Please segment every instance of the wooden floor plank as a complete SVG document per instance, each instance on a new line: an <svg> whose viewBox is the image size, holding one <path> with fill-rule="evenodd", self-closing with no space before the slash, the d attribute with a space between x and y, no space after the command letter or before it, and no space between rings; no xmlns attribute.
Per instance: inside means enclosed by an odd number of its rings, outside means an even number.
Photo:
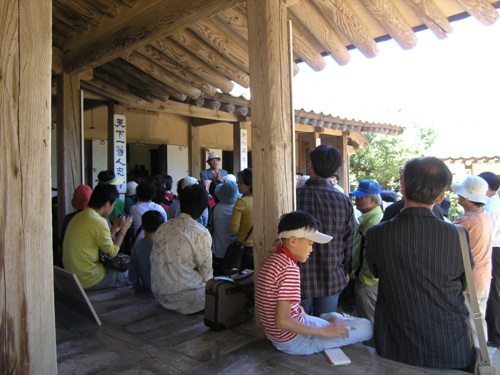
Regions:
<svg viewBox="0 0 500 375"><path fill-rule="evenodd" d="M273 375L334 374L421 374L425 375L442 374L465 374L457 371L414 367L379 357L374 349L358 343L342 349L352 361L351 365L332 368L322 353L310 356L290 356L277 351L266 338L261 328L251 321L225 331L215 332L204 326L202 314L184 315L173 313L162 308L155 300L151 293L136 293L127 287L89 293L89 297L103 323L101 327L81 332L70 332L60 325L56 326L57 334L58 374L105 374L148 375L159 374L207 375L214 374L233 375L268 374Z"/></svg>

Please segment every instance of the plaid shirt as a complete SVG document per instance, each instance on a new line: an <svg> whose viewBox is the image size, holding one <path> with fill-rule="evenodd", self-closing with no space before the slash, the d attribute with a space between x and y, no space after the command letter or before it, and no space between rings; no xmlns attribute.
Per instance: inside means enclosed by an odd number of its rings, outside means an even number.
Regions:
<svg viewBox="0 0 500 375"><path fill-rule="evenodd" d="M312 252L307 262L299 265L301 270L301 289L302 299L313 297L324 297L331 296L343 290L347 284L346 276L350 270L352 255L355 225L353 211L353 206L348 196L334 188L327 179L317 178L310 178L305 185L297 189L297 209L305 211L314 216L321 224L320 231L334 237L328 244L314 244Z"/></svg>

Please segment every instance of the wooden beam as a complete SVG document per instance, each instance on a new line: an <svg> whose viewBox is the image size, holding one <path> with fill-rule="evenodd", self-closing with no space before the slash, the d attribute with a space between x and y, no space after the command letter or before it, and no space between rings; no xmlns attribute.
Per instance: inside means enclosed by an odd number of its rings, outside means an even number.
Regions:
<svg viewBox="0 0 500 375"><path fill-rule="evenodd" d="M414 11L417 16L421 18L425 25L440 39L445 39L450 32L454 31L448 19L432 0L403 0Z"/></svg>
<svg viewBox="0 0 500 375"><path fill-rule="evenodd" d="M304 61L315 71L320 71L325 68L326 62L321 54L323 50L321 46L316 41L314 38L295 15L291 12L288 12L288 18L293 22L293 28L292 32L293 38L293 46L294 50L300 57Z"/></svg>
<svg viewBox="0 0 500 375"><path fill-rule="evenodd" d="M66 12L70 14L78 14L78 17L82 19L89 24L93 26L98 27L102 24L104 16L99 10L87 2L85 1L63 0L58 0L55 2L59 6L65 9Z"/></svg>
<svg viewBox="0 0 500 375"><path fill-rule="evenodd" d="M190 30L191 30L209 45L217 51L225 56L229 60L246 72L249 72L249 65L248 46L243 39L233 35L230 31L230 28L217 18L211 18L190 26Z"/></svg>
<svg viewBox="0 0 500 375"><path fill-rule="evenodd" d="M85 84L86 87L90 86L96 88L113 95L117 97L123 98L125 103L133 103L138 105L142 105L147 103L147 101L142 99L127 91L125 91L120 88L100 79L95 78L91 81L87 81Z"/></svg>
<svg viewBox="0 0 500 375"><path fill-rule="evenodd" d="M194 55L168 38L164 38L152 43L152 45L166 56L183 66L212 85L218 88L223 92L228 93L232 91L235 85L226 77L200 59L195 55Z"/></svg>
<svg viewBox="0 0 500 375"><path fill-rule="evenodd" d="M350 60L350 55L346 47L341 39L332 27L328 25L326 21L311 2L301 1L289 8L289 12L293 13L321 45L326 52L340 65L346 65Z"/></svg>
<svg viewBox="0 0 500 375"><path fill-rule="evenodd" d="M415 34L410 26L396 7L390 0L361 0L362 3L372 16L374 16L389 34L403 49L408 50L414 47L417 43L417 39Z"/></svg>
<svg viewBox="0 0 500 375"><path fill-rule="evenodd" d="M193 99L197 98L201 95L201 91L197 88L193 86L169 72L144 56L137 53L132 53L127 55L122 56L122 59L142 70L147 72L151 76L168 86L171 87Z"/></svg>
<svg viewBox="0 0 500 375"><path fill-rule="evenodd" d="M221 54L199 38L192 32L188 30L185 30L172 34L170 38L189 51L197 56L209 65L213 67L225 76L233 80L245 88L249 88L249 77L248 73L227 59Z"/></svg>
<svg viewBox="0 0 500 375"><path fill-rule="evenodd" d="M1 104L0 109L0 193L2 204L0 220L0 352L0 372L14 374L57 373L56 343L53 286L54 288L53 270L50 163L51 159L50 114L52 0L39 0L29 4L22 0L2 1L0 8L0 68L2 83L0 87Z"/></svg>
<svg viewBox="0 0 500 375"><path fill-rule="evenodd" d="M312 126L306 125L301 124L296 122L294 128L296 132L305 133L310 133L314 132L314 128Z"/></svg>
<svg viewBox="0 0 500 375"><path fill-rule="evenodd" d="M239 6L227 10L218 14L217 17L218 18L233 31L237 34L244 40L248 42L248 24L247 20L246 11Z"/></svg>
<svg viewBox="0 0 500 375"><path fill-rule="evenodd" d="M113 75L128 82L132 85L139 88L147 88L151 95L156 96L161 101L166 101L170 95L171 96L175 97L179 100L183 101L187 99L186 95L172 89L147 74L141 70L121 59L116 59L109 63L100 66L100 68Z"/></svg>
<svg viewBox="0 0 500 375"><path fill-rule="evenodd" d="M158 40L217 14L242 2L242 0L214 0L210 1L202 0L181 1L173 0L165 0L158 3L141 13L137 13L126 22L102 34L89 39L76 50L68 50L64 60L65 71L75 73L90 69Z"/></svg>
<svg viewBox="0 0 500 375"><path fill-rule="evenodd" d="M238 121L238 115L234 113L232 114L226 112L213 110L182 103L172 101L168 101L165 103L156 102L152 104L146 104L139 107L142 109L170 113L183 116L213 120L220 122L229 122L233 123ZM128 107L136 108L133 105Z"/></svg>
<svg viewBox="0 0 500 375"><path fill-rule="evenodd" d="M86 21L67 9L57 2L53 2L53 15L54 19L58 20L65 24L70 26L79 33L86 33L90 28L90 24Z"/></svg>
<svg viewBox="0 0 500 375"><path fill-rule="evenodd" d="M104 90L96 86L92 86L88 81L81 81L80 84L82 89L89 92L105 97L107 101L112 100L116 101L116 102L125 104L126 105L137 105L137 103L133 103L128 101L128 99L118 95L112 92Z"/></svg>
<svg viewBox="0 0 500 375"><path fill-rule="evenodd" d="M467 12L478 20L484 25L489 26L495 23L499 17L498 13L491 3L485 0L457 0Z"/></svg>
<svg viewBox="0 0 500 375"><path fill-rule="evenodd" d="M351 43L363 53L366 57L371 58L375 57L378 53L378 48L375 41L354 11L349 7L348 3L343 0L310 0L326 18L333 28L338 28Z"/></svg>
<svg viewBox="0 0 500 375"><path fill-rule="evenodd" d="M157 49L150 45L141 48L136 51L147 58L171 73L208 95L213 95L217 92L217 88L196 76L187 69L174 60L172 60L163 54Z"/></svg>
<svg viewBox="0 0 500 375"><path fill-rule="evenodd" d="M100 68L94 69L94 82L99 82L100 81L115 87L125 93L129 93L137 98L142 99L151 103L158 98L154 96L149 94L149 89L148 91L146 87L142 90L130 85L124 80L115 77L104 70Z"/></svg>
<svg viewBox="0 0 500 375"><path fill-rule="evenodd" d="M121 8L117 3L113 1L103 0L87 0L88 2L98 9L103 13L112 18L116 17L119 15Z"/></svg>
<svg viewBox="0 0 500 375"><path fill-rule="evenodd" d="M291 97L292 64L291 37L287 23L287 8L281 0L247 0L249 35L250 74L252 78L252 142L254 214L254 264L257 273L272 251L268 246L276 239L276 225L281 215L292 210L294 206L293 193L295 186L295 173L293 169L293 111Z"/></svg>

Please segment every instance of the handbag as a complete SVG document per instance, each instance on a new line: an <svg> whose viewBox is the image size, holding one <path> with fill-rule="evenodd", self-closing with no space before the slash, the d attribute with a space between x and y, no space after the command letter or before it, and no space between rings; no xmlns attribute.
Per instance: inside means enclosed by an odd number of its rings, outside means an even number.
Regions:
<svg viewBox="0 0 500 375"><path fill-rule="evenodd" d="M487 375L495 375L497 370L492 366L487 347L486 339L481 320L482 315L480 311L475 288L473 280L473 276L470 262L469 249L466 239L465 231L463 227L459 225L455 225L457 229L459 237L464 265L467 286L469 293L471 303L472 311L471 311L476 329L480 348L476 352L476 359L474 369L474 374Z"/></svg>
<svg viewBox="0 0 500 375"><path fill-rule="evenodd" d="M253 230L253 225L249 231L243 242L243 243L236 241L230 244L227 249L222 262L222 267L221 267L225 274L232 274L240 271L245 249L243 244L246 242Z"/></svg>
<svg viewBox="0 0 500 375"><path fill-rule="evenodd" d="M119 270L120 272L124 272L128 270L129 265L130 261L130 257L129 256L125 254L119 253L114 257L112 257L108 255L101 252L100 251L99 261L106 267L113 268Z"/></svg>

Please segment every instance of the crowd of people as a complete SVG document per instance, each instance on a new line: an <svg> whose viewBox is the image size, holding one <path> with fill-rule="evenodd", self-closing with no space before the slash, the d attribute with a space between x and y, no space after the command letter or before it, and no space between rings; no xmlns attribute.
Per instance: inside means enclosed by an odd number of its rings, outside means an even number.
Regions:
<svg viewBox="0 0 500 375"><path fill-rule="evenodd" d="M401 199L393 192L384 191L377 181L367 179L360 182L356 190L346 194L338 184L340 177L336 174L342 163L341 153L334 147L321 144L310 152L307 175L297 174L296 211L283 215L278 225L279 242L276 251L263 265L256 280L255 303L267 337L278 350L295 355L304 355L358 342L373 345L382 357L415 365L465 370L471 369L479 343L474 326L456 224L466 229L475 286L483 324L491 345L500 346L500 220L499 177L490 172L468 177L462 182L452 184L452 174L441 160L429 156L408 160L401 174ZM200 180L188 176L177 182L177 197L171 191L173 181L169 176L128 183L125 202L116 213L118 179L109 171L103 171L95 190L84 186L76 188L73 205L78 211L67 217L62 242L64 267L76 274L84 289L90 290L131 284L135 288L150 289L161 305L171 311L187 314L203 311L205 304L205 283L215 275L222 274L221 264L228 246L235 241L242 243L245 250L241 269L253 269L253 222L252 170L247 168L234 175L219 168L220 156L210 152L207 163L210 167L200 173ZM104 266L99 261L99 253L116 256L126 235L132 245L129 272L121 272ZM444 215L440 205L450 186L465 213L453 223ZM338 312L338 298L350 283L354 287L356 317ZM113 220L106 220L115 212Z"/></svg>

